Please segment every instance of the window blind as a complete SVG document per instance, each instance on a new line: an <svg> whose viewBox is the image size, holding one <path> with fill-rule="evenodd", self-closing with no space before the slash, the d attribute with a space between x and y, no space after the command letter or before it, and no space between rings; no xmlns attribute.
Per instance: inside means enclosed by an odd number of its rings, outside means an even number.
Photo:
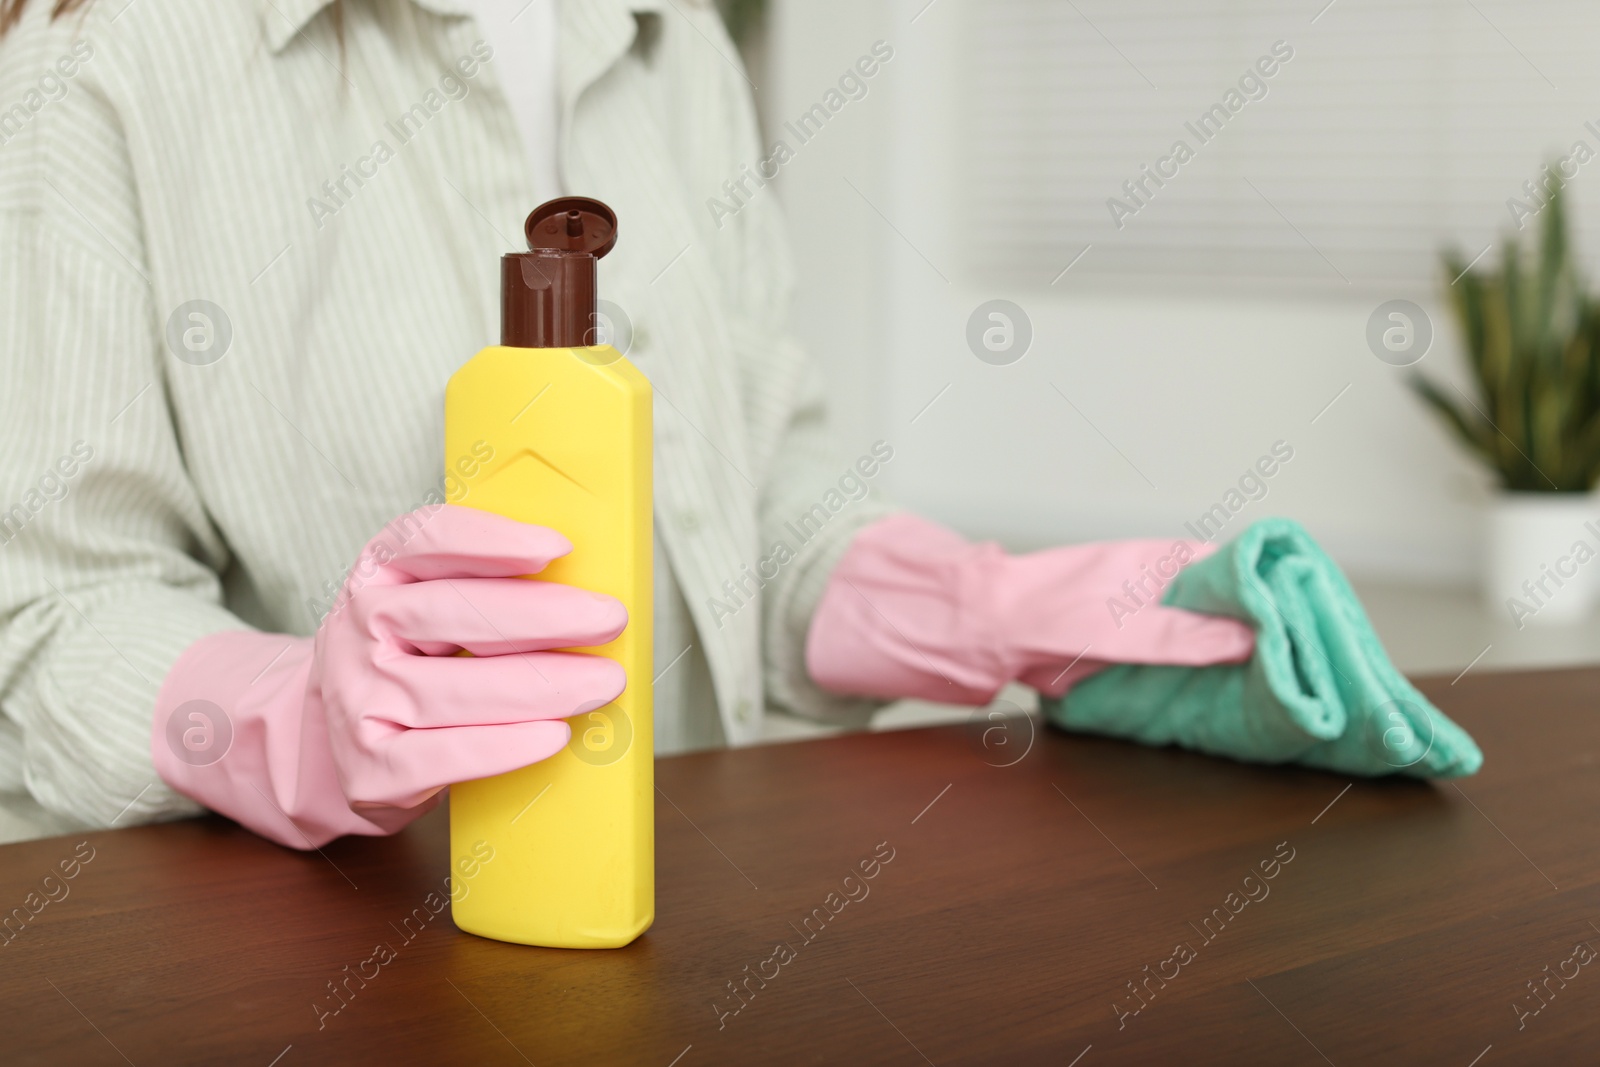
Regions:
<svg viewBox="0 0 1600 1067"><path fill-rule="evenodd" d="M1291 4L1246 0L987 0L962 6L964 136L955 142L968 203L985 203L984 225L967 225L968 260L987 282L1045 287L1072 276L1201 278L1239 283L1271 279L1337 287L1432 287L1441 283L1440 249L1449 244L1492 265L1506 233L1535 234L1545 185L1544 163L1565 158L1567 202L1592 277L1600 276L1600 35L1600 5L1569 0L1512 3L1481 0L1313 0Z"/></svg>

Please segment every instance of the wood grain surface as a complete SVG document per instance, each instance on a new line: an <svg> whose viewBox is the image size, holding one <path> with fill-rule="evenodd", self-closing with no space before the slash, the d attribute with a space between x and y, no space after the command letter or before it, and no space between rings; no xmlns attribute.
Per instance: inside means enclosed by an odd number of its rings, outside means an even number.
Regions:
<svg viewBox="0 0 1600 1067"><path fill-rule="evenodd" d="M446 819L437 811L394 839L348 839L307 855L285 850L215 818L29 842L0 848L0 906L12 917L0 939L0 1062L7 1064L632 1064L685 1067L707 1064L1447 1064L1600 1063L1600 762L1600 670L1467 675L1423 684L1430 697L1474 734L1487 755L1482 773L1459 783L1351 779L1307 770L1262 767L1054 732L1032 720L880 733L659 760L658 913L654 927L630 948L602 953L502 945L458 932L438 906L447 894Z"/></svg>

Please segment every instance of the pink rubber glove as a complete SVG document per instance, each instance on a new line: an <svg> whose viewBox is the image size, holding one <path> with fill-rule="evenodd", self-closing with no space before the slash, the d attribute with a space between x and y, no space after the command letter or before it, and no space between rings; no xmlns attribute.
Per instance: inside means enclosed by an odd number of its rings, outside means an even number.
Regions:
<svg viewBox="0 0 1600 1067"><path fill-rule="evenodd" d="M1021 681L1053 696L1112 663L1154 663L1196 666L1247 661L1253 650L1253 631L1240 621L1161 606L1161 591L1182 566L1210 554L1215 547L1194 542L1149 540L1093 543L1010 557L994 543L973 544L951 531L910 514L896 514L858 532L830 577L808 632L807 667L815 682L833 692L889 699L918 698L954 704L987 705L1007 682Z"/></svg>
<svg viewBox="0 0 1600 1067"><path fill-rule="evenodd" d="M614 598L551 582L521 580L573 548L560 533L477 510L447 505L421 509L394 521L364 549L334 607L311 639L256 632L222 632L205 637L186 649L166 677L157 700L151 750L157 771L173 789L283 845L311 849L344 834L382 835L395 832L436 805L442 787L519 768L546 758L568 744L570 729L561 719L603 706L621 694L627 681L621 665L600 656L547 650L603 644L621 633L627 622L625 607Z"/></svg>

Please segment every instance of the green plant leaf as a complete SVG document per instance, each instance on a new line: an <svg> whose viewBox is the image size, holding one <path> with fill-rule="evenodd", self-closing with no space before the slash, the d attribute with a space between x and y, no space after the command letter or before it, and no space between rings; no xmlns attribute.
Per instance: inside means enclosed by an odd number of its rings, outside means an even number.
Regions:
<svg viewBox="0 0 1600 1067"><path fill-rule="evenodd" d="M1469 266L1460 253L1449 249L1440 256L1448 281L1444 293L1460 328L1468 365L1476 384L1477 400L1451 394L1420 374L1409 383L1422 401L1475 457L1488 465L1506 490L1580 492L1593 488L1600 477L1600 306L1587 290L1570 243L1565 201L1558 181L1552 181L1548 199L1540 209L1537 245L1526 256L1514 234L1505 238L1499 269Z"/></svg>

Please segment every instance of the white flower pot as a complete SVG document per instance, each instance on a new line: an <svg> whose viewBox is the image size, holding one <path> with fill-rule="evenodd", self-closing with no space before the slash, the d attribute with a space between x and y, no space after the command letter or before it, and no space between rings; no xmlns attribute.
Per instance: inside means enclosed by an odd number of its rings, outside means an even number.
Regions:
<svg viewBox="0 0 1600 1067"><path fill-rule="evenodd" d="M1600 504L1592 493L1500 493L1488 515L1488 553L1484 592L1497 620L1519 630L1532 625L1568 624L1588 618L1600 593Z"/></svg>

